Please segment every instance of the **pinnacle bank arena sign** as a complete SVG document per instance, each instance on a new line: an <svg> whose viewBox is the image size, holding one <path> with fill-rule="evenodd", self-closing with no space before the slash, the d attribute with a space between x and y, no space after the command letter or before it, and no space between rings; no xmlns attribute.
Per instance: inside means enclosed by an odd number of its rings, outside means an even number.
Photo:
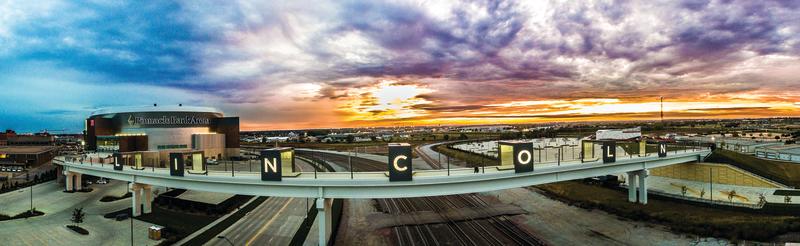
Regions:
<svg viewBox="0 0 800 246"><path fill-rule="evenodd" d="M123 128L161 128L184 127L200 127L209 126L212 118L216 118L221 117L221 115L210 113L173 112L146 112L142 113L134 113L120 114L114 117L117 124Z"/></svg>
<svg viewBox="0 0 800 246"><path fill-rule="evenodd" d="M129 124L132 125L208 125L210 121L208 118L202 118L191 116L180 117L176 116L162 116L159 118L135 117L130 116L129 119Z"/></svg>

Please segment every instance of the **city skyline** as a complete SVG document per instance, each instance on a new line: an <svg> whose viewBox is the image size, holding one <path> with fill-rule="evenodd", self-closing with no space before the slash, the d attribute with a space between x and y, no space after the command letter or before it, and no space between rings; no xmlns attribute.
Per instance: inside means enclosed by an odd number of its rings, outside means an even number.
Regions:
<svg viewBox="0 0 800 246"><path fill-rule="evenodd" d="M643 120L659 119L660 97L665 97L664 108L666 118L724 118L800 116L800 84L795 73L800 67L800 4L789 1L699 1L477 2L417 1L407 2L267 3L242 1L231 4L198 1L163 4L94 1L90 3L10 1L0 5L0 84L5 89L0 112L0 126L26 132L48 129L83 130L82 120L97 108L136 105L191 105L216 107L241 119L241 130L449 124L536 123L555 121Z"/></svg>

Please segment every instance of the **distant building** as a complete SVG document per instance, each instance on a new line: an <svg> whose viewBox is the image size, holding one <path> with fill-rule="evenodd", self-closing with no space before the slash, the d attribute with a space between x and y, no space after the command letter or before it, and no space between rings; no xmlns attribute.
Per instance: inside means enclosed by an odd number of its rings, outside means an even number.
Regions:
<svg viewBox="0 0 800 246"><path fill-rule="evenodd" d="M55 156L58 148L54 146L0 146L0 172L21 172L26 169L44 164L50 162Z"/></svg>
<svg viewBox="0 0 800 246"><path fill-rule="evenodd" d="M2 133L0 133L0 146L2 146L7 145L7 141L9 137L17 136L16 135L16 133L12 130L9 129Z"/></svg>
<svg viewBox="0 0 800 246"><path fill-rule="evenodd" d="M15 135L17 136L7 138L7 145L20 146L42 146L55 145L55 137L50 135Z"/></svg>
<svg viewBox="0 0 800 246"><path fill-rule="evenodd" d="M369 137L359 136L354 138L354 142L368 142L373 140Z"/></svg>
<svg viewBox="0 0 800 246"><path fill-rule="evenodd" d="M48 134L39 134L35 135L25 134L16 134L16 132L12 130L7 130L3 133L0 133L0 146L10 145L21 146L32 146L55 145L55 137Z"/></svg>
<svg viewBox="0 0 800 246"><path fill-rule="evenodd" d="M598 130L596 133L596 140L624 140L633 139L641 137L641 127L635 127L637 128L617 129L610 129Z"/></svg>
<svg viewBox="0 0 800 246"><path fill-rule="evenodd" d="M470 126L460 127L459 126L458 131L463 132L501 132L510 131L514 129L514 127L509 125L491 125L489 126Z"/></svg>

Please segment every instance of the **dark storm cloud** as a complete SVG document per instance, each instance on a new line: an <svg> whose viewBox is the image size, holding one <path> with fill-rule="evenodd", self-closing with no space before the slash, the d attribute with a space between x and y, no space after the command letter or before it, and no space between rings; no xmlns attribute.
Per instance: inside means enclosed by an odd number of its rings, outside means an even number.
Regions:
<svg viewBox="0 0 800 246"><path fill-rule="evenodd" d="M499 51L509 46L523 26L526 16L516 11L514 4L500 1L482 2L483 10L488 17L476 20L466 11L467 3L453 7L454 17L450 22L444 23L427 15L424 8L408 4L380 3L368 2L351 2L344 5L340 13L343 23L335 28L333 32L358 31L383 48L393 53L395 57L382 64L373 64L340 69L347 74L374 76L439 76L449 74L458 79L484 79L486 76L456 71L488 63L505 67L505 60L497 59ZM467 51L474 52L474 56L466 57L462 54Z"/></svg>

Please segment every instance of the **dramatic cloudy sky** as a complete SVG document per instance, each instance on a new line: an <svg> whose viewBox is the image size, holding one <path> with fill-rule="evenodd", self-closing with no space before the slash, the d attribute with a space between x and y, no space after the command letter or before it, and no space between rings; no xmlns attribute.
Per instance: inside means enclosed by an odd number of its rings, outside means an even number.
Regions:
<svg viewBox="0 0 800 246"><path fill-rule="evenodd" d="M102 1L0 0L0 127L34 132L43 129L82 130L82 119L96 108L160 103L211 106L241 117L243 130L390 125L474 124L623 119L651 119L658 116L660 95L665 97L664 107L668 118L708 118L800 116L800 1L703 0L631 1L359 1Z"/></svg>

